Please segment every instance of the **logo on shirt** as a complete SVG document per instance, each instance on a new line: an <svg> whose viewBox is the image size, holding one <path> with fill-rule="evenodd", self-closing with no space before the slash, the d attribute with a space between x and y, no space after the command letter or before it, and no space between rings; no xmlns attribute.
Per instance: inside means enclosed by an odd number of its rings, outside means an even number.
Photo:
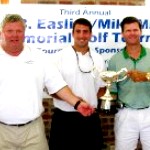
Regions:
<svg viewBox="0 0 150 150"><path fill-rule="evenodd" d="M30 61L26 61L25 63L29 64L33 64L35 62L32 60L28 60Z"/></svg>

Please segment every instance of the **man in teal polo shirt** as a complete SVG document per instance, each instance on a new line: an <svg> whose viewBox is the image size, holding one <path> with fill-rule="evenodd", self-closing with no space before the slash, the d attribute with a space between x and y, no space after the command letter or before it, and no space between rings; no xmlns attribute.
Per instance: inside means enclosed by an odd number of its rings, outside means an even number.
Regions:
<svg viewBox="0 0 150 150"><path fill-rule="evenodd" d="M122 104L122 107L115 116L115 125L114 129L115 133L115 150L135 150L137 146L138 140L140 140L142 145L143 150L150 150L150 107L149 109L150 103L150 82L135 82L129 77L121 82L113 83L111 87L111 93L117 95L117 101ZM150 72L150 50L146 48L140 44L140 38L142 34L142 27L141 23L137 18L133 17L125 17L121 23L122 37L125 39L126 45L121 51L113 56L110 60L108 66L108 70L118 71L122 68L126 68L130 71L131 70L139 70L147 72Z"/></svg>

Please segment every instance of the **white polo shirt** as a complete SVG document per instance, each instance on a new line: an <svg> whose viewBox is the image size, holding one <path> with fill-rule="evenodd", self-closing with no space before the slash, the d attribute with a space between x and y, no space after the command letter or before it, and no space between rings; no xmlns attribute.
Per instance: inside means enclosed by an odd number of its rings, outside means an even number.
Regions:
<svg viewBox="0 0 150 150"><path fill-rule="evenodd" d="M66 86L66 84L58 71L50 62L50 61L46 59L45 54L36 49L35 50L28 48L30 47L25 46L23 50L19 56L13 56L9 55L3 51L3 50L0 46L0 122L3 122L9 124L18 124L25 123L34 119L40 116L44 109L42 105L43 93L43 89L45 85L46 85L50 94L54 93L61 89L62 87Z"/></svg>
<svg viewBox="0 0 150 150"><path fill-rule="evenodd" d="M84 73L80 71L77 60L75 52L72 47L73 46L68 46L62 50L57 54L57 58L55 55L55 62L59 69L63 77L67 84L77 96L79 96L83 98L94 107L96 108L97 106L98 101L97 98L97 93L100 87L104 87L106 84L102 81L98 71L95 75L95 77L93 77L91 73ZM89 59L89 52L84 55L78 52L80 67L81 67L86 70L90 70L88 69L93 67L91 66L98 68L98 69L100 72L105 70L106 68L105 63L101 55L91 50L90 51L91 55L94 62L94 65L92 62L90 57ZM62 110L67 111L76 111L70 104L64 101L54 98L54 106Z"/></svg>

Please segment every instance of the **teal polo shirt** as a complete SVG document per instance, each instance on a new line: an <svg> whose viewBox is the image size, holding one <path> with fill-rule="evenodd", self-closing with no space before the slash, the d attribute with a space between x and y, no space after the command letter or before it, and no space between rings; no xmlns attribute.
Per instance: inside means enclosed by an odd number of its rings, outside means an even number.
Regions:
<svg viewBox="0 0 150 150"><path fill-rule="evenodd" d="M117 100L120 101L126 105L126 106L137 109L139 108L143 108L149 106L150 106L150 82L135 82L130 79L131 78L126 78L125 80L118 82L117 83L113 82L111 88L110 87L110 92L114 94L114 93L118 95L118 96ZM141 46L141 53L138 59L134 59L129 56L126 50L126 48L123 49L119 52L113 55L109 61L108 66L108 70L115 71L117 72L118 71L122 68L127 68L127 70L132 70L134 69L146 72L150 72L150 49L144 48L146 47Z"/></svg>

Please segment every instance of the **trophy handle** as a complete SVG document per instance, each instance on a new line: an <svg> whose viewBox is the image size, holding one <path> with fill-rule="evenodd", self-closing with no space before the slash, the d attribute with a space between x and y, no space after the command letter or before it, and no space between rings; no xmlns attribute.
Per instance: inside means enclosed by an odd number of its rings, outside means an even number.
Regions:
<svg viewBox="0 0 150 150"><path fill-rule="evenodd" d="M128 69L127 71L127 68L122 68L121 70L117 72L118 77L121 73L127 73ZM126 74L123 78L119 79L117 79L117 83L118 82L125 80L127 77L127 76Z"/></svg>

